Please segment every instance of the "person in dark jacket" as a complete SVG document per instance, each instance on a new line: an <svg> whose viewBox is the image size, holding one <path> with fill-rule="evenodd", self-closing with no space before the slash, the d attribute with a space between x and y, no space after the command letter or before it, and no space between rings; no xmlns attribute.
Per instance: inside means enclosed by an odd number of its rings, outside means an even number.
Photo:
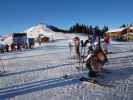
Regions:
<svg viewBox="0 0 133 100"><path fill-rule="evenodd" d="M7 43L6 48L6 52L9 52L9 45Z"/></svg>
<svg viewBox="0 0 133 100"><path fill-rule="evenodd" d="M101 72L102 68L102 67L105 63L107 60L107 58L103 51L100 47L98 43L95 48L93 48L91 39L93 38L89 37L88 40L85 41L84 45L85 47L88 43L89 45L88 50L88 54L85 60L87 69L89 70L88 76L91 77L96 77L98 74L97 73Z"/></svg>

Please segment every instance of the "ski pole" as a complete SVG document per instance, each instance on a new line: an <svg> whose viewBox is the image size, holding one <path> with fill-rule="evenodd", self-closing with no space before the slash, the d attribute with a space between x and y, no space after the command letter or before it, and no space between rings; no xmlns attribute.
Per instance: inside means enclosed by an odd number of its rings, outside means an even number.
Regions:
<svg viewBox="0 0 133 100"><path fill-rule="evenodd" d="M5 70L3 62L0 56L1 65L2 65L3 72L5 72Z"/></svg>
<svg viewBox="0 0 133 100"><path fill-rule="evenodd" d="M83 71L83 65L84 61L83 63L84 55L84 44L82 39L81 41L81 48L82 46L81 51L81 59L82 67L81 65L82 69L82 73Z"/></svg>
<svg viewBox="0 0 133 100"><path fill-rule="evenodd" d="M70 53L70 58L72 58L72 45L73 44L69 43L69 47Z"/></svg>
<svg viewBox="0 0 133 100"><path fill-rule="evenodd" d="M85 47L83 47L83 52L82 63L82 72L83 70L84 63L85 51Z"/></svg>
<svg viewBox="0 0 133 100"><path fill-rule="evenodd" d="M71 70L70 68L72 74L72 69L73 67L72 62L73 64L72 59L72 54L71 56L72 50L72 45L70 41L69 46L70 58Z"/></svg>

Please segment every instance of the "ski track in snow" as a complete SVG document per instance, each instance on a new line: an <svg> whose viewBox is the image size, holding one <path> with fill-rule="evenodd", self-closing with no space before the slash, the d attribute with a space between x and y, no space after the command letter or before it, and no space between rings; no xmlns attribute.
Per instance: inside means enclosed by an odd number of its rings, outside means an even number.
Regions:
<svg viewBox="0 0 133 100"><path fill-rule="evenodd" d="M75 66L83 65L78 63L77 64L75 60L70 59L70 54L68 46L68 40L61 40L53 43L49 43L42 46L34 49L32 50L28 50L21 52L17 52L11 53L1 54L1 58L4 65L6 71L4 74L0 74L0 100L133 100L133 62L133 55L132 51L133 47L131 44L133 44L132 42L128 43L112 43L111 50L113 53L108 55L109 59L109 62L104 66L106 69L111 71L111 73L103 73L104 77L103 79L99 79L99 81L101 81L106 84L112 84L113 88L103 87L89 83L81 82L77 79L83 75L80 70L78 72ZM66 74L72 74L73 78L67 79L63 79L62 76ZM0 67L1 67L2 70L2 64Z"/></svg>

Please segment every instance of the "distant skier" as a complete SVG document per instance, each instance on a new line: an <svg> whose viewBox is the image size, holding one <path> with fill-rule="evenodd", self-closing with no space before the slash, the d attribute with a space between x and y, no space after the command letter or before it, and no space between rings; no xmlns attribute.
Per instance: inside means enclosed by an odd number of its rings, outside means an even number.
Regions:
<svg viewBox="0 0 133 100"><path fill-rule="evenodd" d="M72 57L73 45L71 40L69 43L69 48L70 54L70 58L72 58Z"/></svg>
<svg viewBox="0 0 133 100"><path fill-rule="evenodd" d="M11 45L11 51L16 51L16 46L13 42Z"/></svg>
<svg viewBox="0 0 133 100"><path fill-rule="evenodd" d="M9 52L9 45L7 43L6 48L6 52Z"/></svg>
<svg viewBox="0 0 133 100"><path fill-rule="evenodd" d="M21 51L21 44L19 43L17 43L17 51Z"/></svg>

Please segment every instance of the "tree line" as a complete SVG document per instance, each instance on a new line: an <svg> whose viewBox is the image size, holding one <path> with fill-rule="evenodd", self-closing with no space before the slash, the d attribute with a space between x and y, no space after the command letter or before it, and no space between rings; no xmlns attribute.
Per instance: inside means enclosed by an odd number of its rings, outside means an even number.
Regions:
<svg viewBox="0 0 133 100"><path fill-rule="evenodd" d="M99 26L95 26L83 24L81 24L77 23L73 25L67 30L63 30L65 29L58 28L54 26L49 26L49 28L56 32L71 33L83 33L89 35L97 34L101 36L102 37L103 37L105 33L109 30L109 27L107 26L105 26L101 28ZM122 28L130 27L133 25L131 24L123 24L119 27Z"/></svg>
<svg viewBox="0 0 133 100"><path fill-rule="evenodd" d="M107 27L109 26L103 26L105 27L101 28L98 26L93 27L92 25L88 26L88 25L76 23L76 24L70 27L69 32L72 33L84 33L88 35L91 35L96 34L101 36L102 38L104 36L105 32L107 32L109 28Z"/></svg>
<svg viewBox="0 0 133 100"><path fill-rule="evenodd" d="M95 26L83 24L82 24L77 23L73 25L67 30L66 30L52 26L49 26L49 29L50 27L53 31L57 32L70 33L81 33L85 34L90 35L96 34L101 36L102 37L103 37L105 33L109 30L109 27L107 26L102 27L102 28L98 26ZM130 26L131 28L132 24L123 24L119 27L121 28L128 27Z"/></svg>
<svg viewBox="0 0 133 100"><path fill-rule="evenodd" d="M132 24L123 24L119 27L121 28L132 27Z"/></svg>

